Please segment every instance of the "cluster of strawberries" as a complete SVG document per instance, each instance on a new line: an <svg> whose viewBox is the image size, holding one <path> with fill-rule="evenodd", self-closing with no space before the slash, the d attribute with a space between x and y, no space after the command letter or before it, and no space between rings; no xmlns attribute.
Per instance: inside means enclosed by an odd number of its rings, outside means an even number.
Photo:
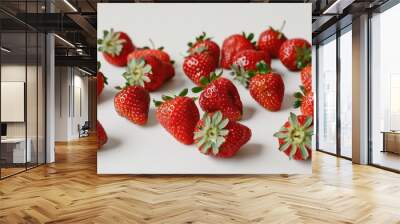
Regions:
<svg viewBox="0 0 400 224"><path fill-rule="evenodd" d="M189 43L188 55L184 59L182 68L185 75L197 85L191 91L199 94L199 105L205 113L201 120L199 111L195 103L196 98L186 96L189 89L184 89L180 94L172 96L163 95L161 101L153 100L157 108L156 117L160 124L181 143L190 145L196 143L200 152L217 157L232 157L238 152L240 148L251 139L251 130L238 122L243 116L243 106L237 88L229 79L222 77L222 70L217 72L217 68L230 69L235 79L249 89L250 95L262 106L270 111L280 111L284 95L284 83L280 74L271 70L271 60L276 57L291 71L301 71L302 91L295 94L296 100L294 107L301 107L302 115L295 116L292 112L289 119L274 136L278 138L281 150L295 160L305 160L310 158L311 152L312 119L313 113L313 101L311 89L311 45L303 39L287 39L281 31L270 28L261 33L257 43L253 42L254 34L234 34L224 40L222 48L203 32L193 43ZM147 121L150 103L150 92L158 89L175 75L174 67L169 55L162 49L136 48L128 36L124 32L104 31L104 38L98 40L99 48L107 62L116 66L127 66L127 70L123 75L126 81L125 86L121 87L114 99L114 105L118 114L139 125L145 125ZM107 136L98 121L99 147L107 141ZM99 71L98 78L98 95L104 87L104 77Z"/></svg>

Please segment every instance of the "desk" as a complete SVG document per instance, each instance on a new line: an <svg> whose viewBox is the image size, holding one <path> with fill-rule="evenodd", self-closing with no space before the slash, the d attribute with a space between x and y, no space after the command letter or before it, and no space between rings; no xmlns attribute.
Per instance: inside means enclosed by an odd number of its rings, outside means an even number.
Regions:
<svg viewBox="0 0 400 224"><path fill-rule="evenodd" d="M3 152L7 155L8 154L12 154L12 158L11 155L9 159L5 158L7 162L12 163L20 163L31 162L32 155L31 152L31 148L32 142L30 138L26 138L28 143L26 149L26 153L25 150L25 138L4 138L6 139L1 139L2 151L2 156L4 159Z"/></svg>
<svg viewBox="0 0 400 224"><path fill-rule="evenodd" d="M398 154L400 154L400 132L398 131L383 131L381 132L383 135L383 151L381 152L390 152Z"/></svg>

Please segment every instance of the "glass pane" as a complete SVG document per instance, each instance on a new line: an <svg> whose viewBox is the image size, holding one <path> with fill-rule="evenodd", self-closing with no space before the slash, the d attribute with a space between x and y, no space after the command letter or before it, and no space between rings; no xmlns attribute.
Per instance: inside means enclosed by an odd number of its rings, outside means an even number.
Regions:
<svg viewBox="0 0 400 224"><path fill-rule="evenodd" d="M39 32L38 39L39 37L38 44L38 75L37 79L38 83L38 145L38 164L42 164L45 163L45 61L46 57L45 50L45 35L40 33Z"/></svg>
<svg viewBox="0 0 400 224"><path fill-rule="evenodd" d="M336 153L336 41L334 37L333 40L323 45L320 45L318 51L318 62L319 66L318 83L318 106L319 104L318 113L318 133L319 149L327 152Z"/></svg>
<svg viewBox="0 0 400 224"><path fill-rule="evenodd" d="M38 80L37 76L38 72L37 64L38 60L37 52L38 54L37 44L38 38L36 32L27 33L27 51L28 55L27 68L27 79L26 83L27 93L27 97L26 101L27 105L26 109L27 111L27 140L28 146L27 148L29 157L27 163L28 168L33 167L37 165L38 156L37 152L38 148L37 138L38 126L38 121L37 117L38 113L38 108L37 106L38 102L37 89Z"/></svg>
<svg viewBox="0 0 400 224"><path fill-rule="evenodd" d="M351 29L350 31L340 36L340 70L341 68L340 77L340 110L341 132L341 155L351 158L352 156L352 34Z"/></svg>
<svg viewBox="0 0 400 224"><path fill-rule="evenodd" d="M25 110L26 72L26 32L20 33L1 33L1 43L2 47L7 49L7 51L1 50L1 121L3 130L1 144L2 177L8 176L25 170L26 161L30 159L31 151L26 149L26 133Z"/></svg>
<svg viewBox="0 0 400 224"><path fill-rule="evenodd" d="M371 101L372 139L372 163L393 169L400 170L400 108L398 95L400 95L400 68L398 65L398 53L400 50L400 45L397 43L400 37L400 33L392 29L397 26L399 20L400 22L400 5L397 5L392 8L380 14L374 16L371 21L372 23L372 75L371 79L372 97Z"/></svg>

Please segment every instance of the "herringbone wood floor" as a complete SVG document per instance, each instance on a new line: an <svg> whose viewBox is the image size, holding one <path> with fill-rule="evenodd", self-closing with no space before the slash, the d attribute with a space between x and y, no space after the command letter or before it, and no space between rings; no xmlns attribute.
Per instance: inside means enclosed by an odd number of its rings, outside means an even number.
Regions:
<svg viewBox="0 0 400 224"><path fill-rule="evenodd" d="M0 223L169 223L173 224L184 223L311 223L400 223L400 175L366 166L353 165L348 161L320 153L314 154L313 175L269 176L146 176L96 176L96 152L94 138L87 138L78 142L57 145L57 163L40 167L10 178L0 181Z"/></svg>

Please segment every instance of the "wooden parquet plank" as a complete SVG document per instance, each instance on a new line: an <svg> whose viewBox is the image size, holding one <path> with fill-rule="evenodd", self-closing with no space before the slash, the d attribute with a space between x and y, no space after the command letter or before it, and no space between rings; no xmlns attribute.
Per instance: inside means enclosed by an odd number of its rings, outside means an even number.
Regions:
<svg viewBox="0 0 400 224"><path fill-rule="evenodd" d="M224 223L291 223L367 223L380 224L393 223L400 224L400 175L371 167L351 164L351 162L316 152L313 158L313 175L263 175L257 176L245 175L212 176L204 175L157 176L107 175L100 176L96 174L96 144L93 136L75 142L57 144L56 163L43 166L4 180L0 181L0 224L5 223L143 223L177 224L182 223Z"/></svg>

